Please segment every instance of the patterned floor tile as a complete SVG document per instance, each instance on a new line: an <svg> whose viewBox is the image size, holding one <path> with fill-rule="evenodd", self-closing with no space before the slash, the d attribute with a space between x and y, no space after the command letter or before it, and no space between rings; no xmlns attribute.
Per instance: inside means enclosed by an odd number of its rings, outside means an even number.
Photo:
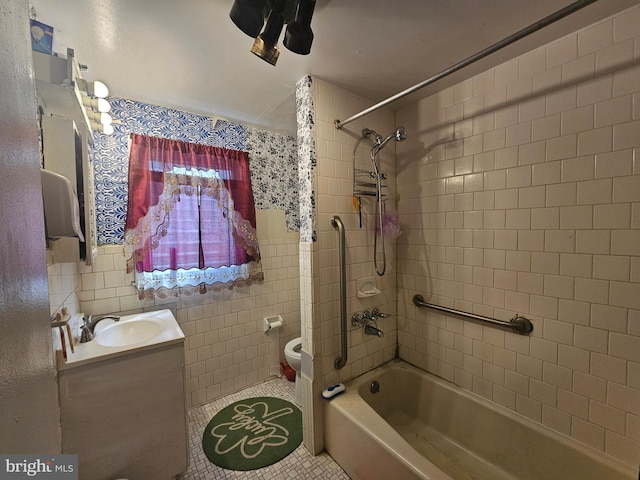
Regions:
<svg viewBox="0 0 640 480"><path fill-rule="evenodd" d="M274 396L293 402L295 397L294 384L284 379L277 378L226 396L215 401L190 410L188 415L190 450L189 468L177 478L181 480L220 480L231 479L254 480L349 480L349 477L326 452L314 457L302 444L288 456L274 464L257 470L247 471L233 471L221 468L208 460L202 449L202 435L205 427L216 412L228 405L242 399L259 396Z"/></svg>

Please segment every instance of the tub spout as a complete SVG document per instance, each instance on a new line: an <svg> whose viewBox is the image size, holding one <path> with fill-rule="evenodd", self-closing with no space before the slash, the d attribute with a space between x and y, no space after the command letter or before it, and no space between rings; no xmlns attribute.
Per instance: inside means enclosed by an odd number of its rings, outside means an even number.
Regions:
<svg viewBox="0 0 640 480"><path fill-rule="evenodd" d="M385 335L384 334L383 332L377 328L369 324L364 327L364 333L368 335L373 335L378 337L381 338Z"/></svg>

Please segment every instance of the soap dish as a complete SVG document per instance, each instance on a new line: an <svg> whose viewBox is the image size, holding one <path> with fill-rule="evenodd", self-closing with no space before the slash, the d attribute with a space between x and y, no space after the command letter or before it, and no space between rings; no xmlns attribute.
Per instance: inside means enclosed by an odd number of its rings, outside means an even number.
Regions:
<svg viewBox="0 0 640 480"><path fill-rule="evenodd" d="M375 277L365 277L357 280L356 284L357 290L357 298L363 298L372 297L381 293L377 286L377 283Z"/></svg>

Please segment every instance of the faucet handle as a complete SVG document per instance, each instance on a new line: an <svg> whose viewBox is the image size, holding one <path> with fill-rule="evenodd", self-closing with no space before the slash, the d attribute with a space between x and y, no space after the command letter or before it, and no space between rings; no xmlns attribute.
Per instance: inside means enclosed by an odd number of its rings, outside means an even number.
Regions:
<svg viewBox="0 0 640 480"><path fill-rule="evenodd" d="M386 318L391 316L391 314L383 313L382 313L378 307L374 307L374 308L372 311L371 315L376 318Z"/></svg>

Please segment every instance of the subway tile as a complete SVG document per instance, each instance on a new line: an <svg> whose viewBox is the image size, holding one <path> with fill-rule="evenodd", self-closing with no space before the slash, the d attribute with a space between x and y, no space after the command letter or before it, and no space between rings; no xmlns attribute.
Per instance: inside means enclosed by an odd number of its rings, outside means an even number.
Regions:
<svg viewBox="0 0 640 480"><path fill-rule="evenodd" d="M570 436L571 428L571 415L556 408L542 404L542 423L547 426L555 430L568 436Z"/></svg>
<svg viewBox="0 0 640 480"><path fill-rule="evenodd" d="M607 20L586 28L578 32L578 56L582 56L608 47L613 44L613 20Z"/></svg>
<svg viewBox="0 0 640 480"><path fill-rule="evenodd" d="M627 203L618 203L620 204L600 205L594 205L594 229L600 229L610 230L619 229L629 229L631 226L631 204Z"/></svg>
<svg viewBox="0 0 640 480"><path fill-rule="evenodd" d="M547 405L556 406L557 388L551 385L535 380L531 380L530 385L530 397L535 400L537 400Z"/></svg>
<svg viewBox="0 0 640 480"><path fill-rule="evenodd" d="M483 147L485 152L497 151L506 147L506 133L504 128L496 128L495 130L486 132L483 135Z"/></svg>
<svg viewBox="0 0 640 480"><path fill-rule="evenodd" d="M530 186L532 178L530 166L525 166L521 167L516 167L507 169L507 188L514 188Z"/></svg>
<svg viewBox="0 0 640 480"><path fill-rule="evenodd" d="M611 233L611 253L614 255L629 255L640 256L640 230L635 229L631 230L613 230Z"/></svg>
<svg viewBox="0 0 640 480"><path fill-rule="evenodd" d="M584 395L587 392L580 392L575 390L575 377L578 372L588 373L590 368L590 353L588 350L579 348L564 344L558 344L558 365L569 369L573 372L574 384L574 392Z"/></svg>
<svg viewBox="0 0 640 480"><path fill-rule="evenodd" d="M559 272L560 255L558 253L542 252L532 252L531 257L531 271L536 273L551 274L558 274Z"/></svg>
<svg viewBox="0 0 640 480"><path fill-rule="evenodd" d="M589 231L585 230L576 231L576 253L589 254L608 254L613 253L611 250L611 232L608 230L593 230Z"/></svg>
<svg viewBox="0 0 640 480"><path fill-rule="evenodd" d="M574 393L566 389L560 388L558 391L558 408L579 418L588 419L588 398Z"/></svg>
<svg viewBox="0 0 640 480"><path fill-rule="evenodd" d="M518 291L526 293L538 294L542 294L544 291L544 275L535 273L519 272L518 275Z"/></svg>
<svg viewBox="0 0 640 480"><path fill-rule="evenodd" d="M575 299L579 301L586 301L594 303L607 304L609 303L609 281L581 278L575 278Z"/></svg>
<svg viewBox="0 0 640 480"><path fill-rule="evenodd" d="M545 161L546 149L546 141L538 141L519 146L518 154L518 162L519 166L538 164Z"/></svg>
<svg viewBox="0 0 640 480"><path fill-rule="evenodd" d="M614 131L612 127L604 127L578 133L578 155L589 155L612 151L613 146ZM629 134L627 129L622 129L616 137L620 139L617 149L629 148L626 140Z"/></svg>
<svg viewBox="0 0 640 480"><path fill-rule="evenodd" d="M481 200L483 195L488 195L495 200L494 206L493 208L501 210L504 209L518 208L518 197L519 189L513 188L511 189L505 189L488 192L478 192L477 195L478 199ZM489 204L484 202L479 205L485 206Z"/></svg>
<svg viewBox="0 0 640 480"><path fill-rule="evenodd" d="M599 450L604 450L605 442L605 429L580 418L574 418L572 425L572 437L579 441L591 446Z"/></svg>
<svg viewBox="0 0 640 480"><path fill-rule="evenodd" d="M610 75L604 75L582 81L578 86L578 106L593 105L611 99L613 89L612 85L613 81Z"/></svg>
<svg viewBox="0 0 640 480"><path fill-rule="evenodd" d="M594 304L591 308L591 318L590 325L595 328L598 328L612 332L616 332L627 333L627 310L623 308Z"/></svg>
<svg viewBox="0 0 640 480"><path fill-rule="evenodd" d="M585 106L563 112L561 118L561 134L565 135L592 130L594 127L594 108L591 104Z"/></svg>
<svg viewBox="0 0 640 480"><path fill-rule="evenodd" d="M640 23L640 10L635 8L625 11L623 14L615 16L613 20L614 23L613 28L614 42L618 43L624 40L638 36L638 26Z"/></svg>
<svg viewBox="0 0 640 480"><path fill-rule="evenodd" d="M612 183L611 179L600 179L596 180L591 180L578 182L578 198L577 200L579 205L592 204L603 204L611 202L612 194Z"/></svg>
<svg viewBox="0 0 640 480"><path fill-rule="evenodd" d="M506 126L506 146L514 146L526 144L531 142L531 121L527 121L519 124L514 124Z"/></svg>
<svg viewBox="0 0 640 480"><path fill-rule="evenodd" d="M578 54L577 34L572 34L549 44L546 49L547 59L547 68L563 64L575 59Z"/></svg>
<svg viewBox="0 0 640 480"><path fill-rule="evenodd" d="M529 272L531 268L531 256L530 252L520 251L506 251L506 268L509 270L513 270L523 272Z"/></svg>
<svg viewBox="0 0 640 480"><path fill-rule="evenodd" d="M617 97L607 101L599 103L595 105L595 127L597 128L629 122L632 120L632 99L631 95L621 97Z"/></svg>
<svg viewBox="0 0 640 480"><path fill-rule="evenodd" d="M611 284L611 290L609 303L612 305L627 308L640 309L640 284L635 283L612 281Z"/></svg>
<svg viewBox="0 0 640 480"><path fill-rule="evenodd" d="M605 453L623 461L630 465L635 465L637 458L637 452L640 451L640 442L632 441L627 437L608 430L605 433Z"/></svg>
<svg viewBox="0 0 640 480"><path fill-rule="evenodd" d="M628 176L632 174L633 160L633 150L630 149L611 152L607 152L596 155L595 166L595 177L598 178Z"/></svg>
<svg viewBox="0 0 640 480"><path fill-rule="evenodd" d="M628 387L614 381L608 385L608 392L606 404L616 408L618 408L636 415L640 415L640 390Z"/></svg>
<svg viewBox="0 0 640 480"><path fill-rule="evenodd" d="M546 318L554 319L558 319L558 299L545 296L531 295L530 300L530 314Z"/></svg>
<svg viewBox="0 0 640 480"><path fill-rule="evenodd" d="M633 362L640 362L640 337L628 335L623 333L611 332L609 336L609 352L612 356Z"/></svg>
<svg viewBox="0 0 640 480"><path fill-rule="evenodd" d="M617 203L630 202L640 202L640 176L635 175L633 176L628 176L613 179L613 202Z"/></svg>
<svg viewBox="0 0 640 480"><path fill-rule="evenodd" d="M495 169L504 169L517 166L518 164L518 147L509 147L496 150L495 155Z"/></svg>
<svg viewBox="0 0 640 480"><path fill-rule="evenodd" d="M593 207L589 206L568 206L560 208L560 228L568 230L580 230L591 229L593 226Z"/></svg>
<svg viewBox="0 0 640 480"><path fill-rule="evenodd" d="M585 396L597 401L604 402L606 401L607 389L607 384L606 380L589 374L583 371L574 371L573 376L573 382L572 391L579 395Z"/></svg>
<svg viewBox="0 0 640 480"><path fill-rule="evenodd" d="M507 210L506 213L506 221L505 219L507 229L514 229L518 230L529 229L531 225L531 213L529 209L517 209L513 210Z"/></svg>
<svg viewBox="0 0 640 480"><path fill-rule="evenodd" d="M505 291L505 309L518 313L523 312L529 312L530 308L530 295L525 293L518 292L512 291Z"/></svg>
<svg viewBox="0 0 640 480"><path fill-rule="evenodd" d="M634 43L633 39L628 39L596 52L596 73L607 73L612 70L620 69L632 64L634 60Z"/></svg>
<svg viewBox="0 0 640 480"><path fill-rule="evenodd" d="M531 213L531 228L536 229L545 230L558 229L560 224L560 209L556 207L551 207L547 208L532 208Z"/></svg>
<svg viewBox="0 0 640 480"><path fill-rule="evenodd" d="M640 139L638 133L640 126L640 120L617 124L613 128L613 150L621 150L636 147L640 147ZM601 145L604 146L604 137Z"/></svg>
<svg viewBox="0 0 640 480"><path fill-rule="evenodd" d="M560 183L561 179L561 162L558 161L550 162L533 165L532 180L533 185L545 185L549 184Z"/></svg>
<svg viewBox="0 0 640 480"><path fill-rule="evenodd" d="M620 96L637 93L638 89L638 85L640 81L640 65L636 65L628 68L622 69L613 73L613 96Z"/></svg>
<svg viewBox="0 0 640 480"><path fill-rule="evenodd" d="M577 183L563 183L558 185L548 185L546 188L546 206L549 207L577 205Z"/></svg>
<svg viewBox="0 0 640 480"><path fill-rule="evenodd" d="M518 238L517 231L509 230L498 230L494 232L494 248L502 249L507 250L516 250Z"/></svg>
<svg viewBox="0 0 640 480"><path fill-rule="evenodd" d="M546 96L546 114L549 116L576 108L577 102L577 89L573 87L550 91ZM562 72L563 82L565 77L571 73L567 73L567 65L565 65Z"/></svg>
<svg viewBox="0 0 640 480"><path fill-rule="evenodd" d="M559 312L558 317L560 320L568 322L575 325L579 325L588 326L590 321L590 303L571 300L560 299L558 308Z"/></svg>
<svg viewBox="0 0 640 480"><path fill-rule="evenodd" d="M577 134L572 134L568 135L548 139L546 143L546 157L547 161L570 159L576 156L577 152Z"/></svg>
<svg viewBox="0 0 640 480"><path fill-rule="evenodd" d="M518 249L523 251L542 252L544 249L544 230L518 230Z"/></svg>
<svg viewBox="0 0 640 480"><path fill-rule="evenodd" d="M574 295L574 281L573 277L569 277L553 275L545 275L544 282L544 294L549 297L573 299ZM548 316L548 318L557 318L557 313L553 316Z"/></svg>
<svg viewBox="0 0 640 480"><path fill-rule="evenodd" d="M557 114L550 116L546 116L542 118L533 120L532 123L532 141L547 140L560 136L561 120L561 114Z"/></svg>
<svg viewBox="0 0 640 480"><path fill-rule="evenodd" d="M568 346L573 344L573 331L574 329L573 324L563 321L565 320L560 321L555 319L544 319L543 338L547 340L553 341L559 344L563 344ZM560 312L560 300L558 303L558 309Z"/></svg>
<svg viewBox="0 0 640 480"><path fill-rule="evenodd" d="M576 249L576 232L572 230L545 230L545 251L568 253L573 253Z"/></svg>
<svg viewBox="0 0 640 480"><path fill-rule="evenodd" d="M593 258L593 278L609 280L629 281L630 273L630 259L626 256L595 255Z"/></svg>
<svg viewBox="0 0 640 480"><path fill-rule="evenodd" d="M613 357L609 355L592 351L591 356L590 374L608 381L619 384L624 384L626 380L626 368L627 362L622 359ZM612 383L609 383L608 388L608 397L610 399Z"/></svg>

